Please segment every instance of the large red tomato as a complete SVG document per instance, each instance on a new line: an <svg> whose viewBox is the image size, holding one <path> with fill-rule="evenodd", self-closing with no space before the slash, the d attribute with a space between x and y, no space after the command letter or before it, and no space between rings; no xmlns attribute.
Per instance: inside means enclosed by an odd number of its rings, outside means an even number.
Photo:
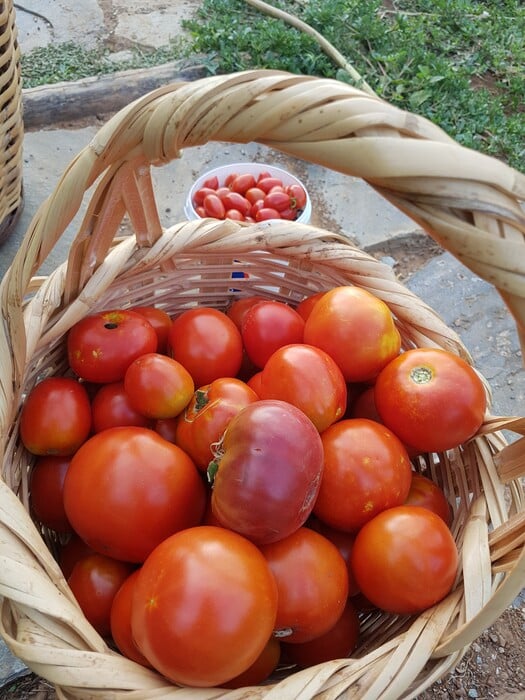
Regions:
<svg viewBox="0 0 525 700"><path fill-rule="evenodd" d="M208 384L220 377L235 377L241 368L243 353L242 338L235 324L225 313L211 307L201 307L185 311L174 319L168 338L168 354L183 365L190 373L196 387Z"/></svg>
<svg viewBox="0 0 525 700"><path fill-rule="evenodd" d="M404 442L423 452L444 451L458 446L473 437L482 424L487 405L487 398L483 382L473 368L461 358L445 350L429 348L416 348L403 353L387 365L377 378L374 393L376 407L384 423Z"/></svg>
<svg viewBox="0 0 525 700"><path fill-rule="evenodd" d="M209 466L213 480L212 511L222 525L236 531L258 544L273 542L289 535L303 524L310 514L318 494L322 471L323 457L321 439L314 425L303 412L286 402L274 400L259 400L245 407L231 420L225 432L215 464Z"/></svg>
<svg viewBox="0 0 525 700"><path fill-rule="evenodd" d="M113 600L119 589L129 575L134 571L131 564L113 559L95 552L84 557L75 564L67 581L86 618L102 637L109 637L111 633L110 617Z"/></svg>
<svg viewBox="0 0 525 700"><path fill-rule="evenodd" d="M304 342L319 347L327 352L336 362L348 382L363 382L373 379L386 364L399 353L401 344L400 334L396 327L391 311L385 303L368 291L353 286L339 286L323 294L314 305L305 323L304 334Z"/></svg>
<svg viewBox="0 0 525 700"><path fill-rule="evenodd" d="M172 322L171 316L164 310L155 306L150 306L140 306L132 307L131 310L147 319L154 329L157 335L158 342L157 347L157 352L166 354L167 350L167 341Z"/></svg>
<svg viewBox="0 0 525 700"><path fill-rule="evenodd" d="M283 641L297 643L306 642L325 633L337 622L345 607L348 595L348 575L346 565L341 555L335 546L320 534L303 526L282 540L261 546L261 550L268 563L277 583L278 595L277 617L275 623L277 636Z"/></svg>
<svg viewBox="0 0 525 700"><path fill-rule="evenodd" d="M33 515L44 525L60 533L70 533L72 529L64 509L63 488L65 478L70 462L70 457L60 457L48 456L38 458L31 472L29 487L30 504Z"/></svg>
<svg viewBox="0 0 525 700"><path fill-rule="evenodd" d="M314 509L315 516L335 529L351 532L355 532L380 511L403 504L409 492L412 474L410 461L405 448L397 437L383 425L367 419L345 419L329 427L321 436L324 450L324 466L320 489Z"/></svg>
<svg viewBox="0 0 525 700"><path fill-rule="evenodd" d="M361 591L366 598L378 607L388 612L400 614L410 614L417 613L439 602L450 592L456 576L458 564L458 554L455 542L448 527L440 517L426 508L415 506L400 506L383 511L362 527L355 540L351 559L353 572Z"/></svg>
<svg viewBox="0 0 525 700"><path fill-rule="evenodd" d="M65 509L72 526L82 539L95 550L117 559L141 563L157 544L176 531L198 524L204 512L206 497L204 484L193 462L179 447L168 442L152 430L136 427L117 427L108 429L91 437L74 455L67 473L64 488Z"/></svg>
<svg viewBox="0 0 525 700"><path fill-rule="evenodd" d="M202 526L182 531L166 539L150 555L140 570L135 586L132 603L132 633L139 650L159 672L176 683L193 686L217 686L237 676L251 666L263 651L273 631L277 608L277 590L275 581L267 563L258 548L240 535L225 529L211 526Z"/></svg>
<svg viewBox="0 0 525 700"><path fill-rule="evenodd" d="M318 430L322 432L333 423L343 417L346 409L347 395L346 383L341 371L333 359L321 349L304 344L291 344L278 349L268 359L261 373L259 395L261 399L278 399L288 402L300 409L310 418Z"/></svg>
<svg viewBox="0 0 525 700"><path fill-rule="evenodd" d="M152 325L141 314L128 310L109 310L90 315L77 322L70 330L67 337L67 350L70 367L81 378L94 383L108 383L122 380L127 368L136 357L148 352L156 352L158 344L157 335Z"/></svg>
<svg viewBox="0 0 525 700"><path fill-rule="evenodd" d="M244 382L235 378L224 377L216 380L196 390L190 402L178 418L175 436L175 441L193 460L198 468L205 471L213 459L212 446L219 441L231 419L244 407L258 400L257 394Z"/></svg>
<svg viewBox="0 0 525 700"><path fill-rule="evenodd" d="M20 423L20 434L22 442L29 452L42 456L46 455L65 456L72 455L87 438L91 429L91 406L87 392L83 385L74 379L63 377L49 377L36 384L28 395L22 408Z"/></svg>
<svg viewBox="0 0 525 700"><path fill-rule="evenodd" d="M256 367L263 368L271 354L284 345L299 343L303 343L304 319L290 306L280 301L265 300L252 305L247 311L243 318L241 328L242 338L247 355Z"/></svg>

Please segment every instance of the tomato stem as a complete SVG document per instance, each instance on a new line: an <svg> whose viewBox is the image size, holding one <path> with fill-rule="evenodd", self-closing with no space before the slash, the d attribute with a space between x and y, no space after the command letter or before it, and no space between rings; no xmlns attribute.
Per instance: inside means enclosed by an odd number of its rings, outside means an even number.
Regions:
<svg viewBox="0 0 525 700"><path fill-rule="evenodd" d="M214 460L209 463L207 470L207 479L209 483L213 486L213 482L214 482L217 471L218 471L219 465L218 461Z"/></svg>
<svg viewBox="0 0 525 700"><path fill-rule="evenodd" d="M197 389L195 393L195 407L197 411L201 410L208 402L207 392L201 389Z"/></svg>

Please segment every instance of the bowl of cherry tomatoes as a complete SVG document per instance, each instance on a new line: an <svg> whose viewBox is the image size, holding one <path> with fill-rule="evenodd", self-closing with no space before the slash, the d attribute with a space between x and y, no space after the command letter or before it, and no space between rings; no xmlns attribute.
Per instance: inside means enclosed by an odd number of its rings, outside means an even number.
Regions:
<svg viewBox="0 0 525 700"><path fill-rule="evenodd" d="M209 217L220 219L229 219L251 223L267 220L280 219L309 223L311 216L311 202L307 189L299 179L284 169L262 163L234 163L214 168L204 173L194 183L187 196L184 209L186 217L190 220Z"/></svg>

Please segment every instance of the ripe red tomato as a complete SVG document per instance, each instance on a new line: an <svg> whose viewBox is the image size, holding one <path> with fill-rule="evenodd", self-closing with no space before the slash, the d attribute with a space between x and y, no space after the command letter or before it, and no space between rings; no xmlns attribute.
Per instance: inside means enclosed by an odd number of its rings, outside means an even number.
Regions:
<svg viewBox="0 0 525 700"><path fill-rule="evenodd" d="M23 405L20 420L20 437L27 450L33 454L43 456L47 455L62 456L71 456L87 438L91 429L91 407L88 395L84 386L74 379L65 377L49 377L37 383L29 393Z"/></svg>
<svg viewBox="0 0 525 700"><path fill-rule="evenodd" d="M132 637L131 621L132 599L136 581L140 570L138 568L126 578L118 590L113 599L110 612L110 627L112 639L121 653L128 658L144 666L151 668L151 665L144 655L139 651Z"/></svg>
<svg viewBox="0 0 525 700"><path fill-rule="evenodd" d="M279 178L269 175L265 177L259 177L257 181L257 187L267 193L274 187L278 186L282 187L282 182Z"/></svg>
<svg viewBox="0 0 525 700"><path fill-rule="evenodd" d="M255 221L257 222L269 220L279 219L281 218L280 213L276 209L265 206L263 201L263 206L258 209L255 214Z"/></svg>
<svg viewBox="0 0 525 700"><path fill-rule="evenodd" d="M217 454L216 465L210 465L209 474L213 478L212 511L222 525L236 531L258 544L272 542L287 536L302 525L310 515L319 490L323 459L321 439L315 427L302 411L284 401L260 400L245 407L230 421Z"/></svg>
<svg viewBox="0 0 525 700"><path fill-rule="evenodd" d="M208 178L204 181L202 186L205 188L211 188L209 189L217 190L219 186L219 182L218 177L214 175Z"/></svg>
<svg viewBox="0 0 525 700"><path fill-rule="evenodd" d="M202 517L206 503L205 487L193 462L180 448L166 441L152 430L136 427L117 427L98 433L85 442L72 458L64 485L64 500L66 513L74 529L84 541L96 551L118 559L133 562L142 562L157 544L176 531L198 524Z"/></svg>
<svg viewBox="0 0 525 700"><path fill-rule="evenodd" d="M295 664L302 668L306 668L332 660L349 657L356 648L358 643L360 628L359 618L356 609L351 601L347 601L344 611L333 627L322 635L306 642L293 644L282 643L282 654L285 662Z"/></svg>
<svg viewBox="0 0 525 700"><path fill-rule="evenodd" d="M157 335L158 343L157 348L157 352L165 354L167 351L167 340L170 327L171 329L172 321L171 316L161 308L153 306L137 306L130 309L146 318L153 327Z"/></svg>
<svg viewBox="0 0 525 700"><path fill-rule="evenodd" d="M248 201L253 205L256 201L263 200L266 194L264 191L257 187L252 187L245 192L245 196Z"/></svg>
<svg viewBox="0 0 525 700"><path fill-rule="evenodd" d="M242 323L241 330L242 338L246 352L251 361L259 368L263 368L270 355L284 345L299 343L303 343L304 320L291 306L279 301L264 300L252 306L245 314Z"/></svg>
<svg viewBox="0 0 525 700"><path fill-rule="evenodd" d="M109 637L111 633L110 617L113 600L117 592L128 576L134 571L131 564L116 560L95 552L84 557L75 564L67 581L86 618L102 637Z"/></svg>
<svg viewBox="0 0 525 700"><path fill-rule="evenodd" d="M359 594L359 589L353 575L351 568L351 554L353 545L355 538L355 534L335 529L325 524L317 518L313 517L307 522L307 526L322 535L335 545L346 563L349 580L349 591L348 595L351 597Z"/></svg>
<svg viewBox="0 0 525 700"><path fill-rule="evenodd" d="M346 419L332 425L321 435L324 452L324 466L320 489L313 512L320 520L336 529L354 533L379 512L403 504L409 492L412 474L410 461L406 450L399 439L383 425L367 419Z"/></svg>
<svg viewBox="0 0 525 700"><path fill-rule="evenodd" d="M232 209L234 208L226 210L224 218L226 219L238 221L245 221L245 216L237 209Z"/></svg>
<svg viewBox="0 0 525 700"><path fill-rule="evenodd" d="M211 383L196 390L187 406L178 418L175 436L175 441L192 459L198 468L205 472L213 458L212 446L219 442L231 419L243 408L259 398L255 392L245 383L239 379L226 377L215 380Z"/></svg>
<svg viewBox="0 0 525 700"><path fill-rule="evenodd" d="M233 689L259 685L269 678L269 677L277 667L280 659L281 651L281 645L277 638L272 636L257 659L248 669L231 680L220 685L224 688Z"/></svg>
<svg viewBox="0 0 525 700"><path fill-rule="evenodd" d="M58 562L64 577L68 579L76 563L89 554L93 554L94 552L77 534L73 532L65 544L61 545L58 552Z"/></svg>
<svg viewBox="0 0 525 700"><path fill-rule="evenodd" d="M449 527L452 519L452 513L451 508L443 491L434 481L418 473L413 473L409 492L404 504L409 505L425 507L432 511L442 518Z"/></svg>
<svg viewBox="0 0 525 700"><path fill-rule="evenodd" d="M300 643L308 641L325 633L337 622L345 607L348 595L348 576L345 562L336 547L324 537L310 529L302 527L280 541L264 545L260 548L269 565L277 583L278 595L277 617L275 622L276 634L282 641Z"/></svg>
<svg viewBox="0 0 525 700"><path fill-rule="evenodd" d="M303 342L322 348L336 361L348 382L364 382L375 378L381 369L392 359L399 354L401 343L400 334L395 325L391 311L385 303L369 292L358 287L348 286L340 286L326 292L313 307L305 323Z"/></svg>
<svg viewBox="0 0 525 700"><path fill-rule="evenodd" d="M261 399L277 399L285 401L302 410L310 419L321 433L333 423L343 417L346 409L347 393L346 383L341 371L333 359L321 349L304 344L291 344L278 349L269 357L262 370L259 395Z"/></svg>
<svg viewBox="0 0 525 700"><path fill-rule="evenodd" d="M250 377L247 381L248 386L254 390L257 395L261 398L260 394L261 392L261 384L262 370L257 372Z"/></svg>
<svg viewBox="0 0 525 700"><path fill-rule="evenodd" d="M277 210L278 212L282 212L290 207L290 196L284 191L278 191L272 190L265 196L264 201L264 206Z"/></svg>
<svg viewBox="0 0 525 700"><path fill-rule="evenodd" d="M206 194L203 200L203 205L206 215L207 216L218 219L224 219L225 213L225 207L222 201L219 196L215 193L211 194Z"/></svg>
<svg viewBox="0 0 525 700"><path fill-rule="evenodd" d="M149 418L154 419L172 418L178 416L184 409L192 398L195 386L191 375L181 363L165 355L157 353L147 353L135 359L127 369L124 379L124 387L133 408Z"/></svg>
<svg viewBox="0 0 525 700"><path fill-rule="evenodd" d="M122 380L129 364L137 357L147 352L156 352L158 343L157 335L150 322L139 313L129 310L109 310L90 315L77 322L70 330L67 337L67 350L70 367L81 378L94 383L108 383Z"/></svg>
<svg viewBox="0 0 525 700"><path fill-rule="evenodd" d="M228 185L231 190L236 193L239 193L243 195L250 189L256 186L256 180L254 176L250 173L243 173L236 175Z"/></svg>
<svg viewBox="0 0 525 700"><path fill-rule="evenodd" d="M305 321L306 321L313 307L318 300L322 297L325 292L321 291L307 297L300 302L296 308L297 311Z"/></svg>
<svg viewBox="0 0 525 700"><path fill-rule="evenodd" d="M416 348L403 353L387 365L377 378L374 395L377 409L385 425L398 435L401 440L423 452L438 452L454 448L473 437L482 424L487 406L487 397L483 383L477 373L465 360L445 350L428 348Z"/></svg>
<svg viewBox="0 0 525 700"><path fill-rule="evenodd" d="M225 313L211 307L199 307L184 312L174 319L168 340L169 354L189 371L197 388L222 377L236 377L242 364L243 348L241 335L235 324Z"/></svg>
<svg viewBox="0 0 525 700"><path fill-rule="evenodd" d="M292 209L304 210L307 202L307 198L306 193L303 187L299 185L295 184L291 184L285 188L287 193L290 197L291 202L290 205Z"/></svg>
<svg viewBox="0 0 525 700"><path fill-rule="evenodd" d="M230 191L221 199L226 209L227 210L231 209L239 211L244 216L248 215L251 209L251 204L248 199L238 192L234 191Z"/></svg>
<svg viewBox="0 0 525 700"><path fill-rule="evenodd" d="M195 193L193 197L193 204L199 207L203 205L204 199L208 194L216 194L216 187L209 187L203 186L198 189Z"/></svg>
<svg viewBox="0 0 525 700"><path fill-rule="evenodd" d="M103 384L98 390L91 403L93 423L93 432L97 433L108 428L122 426L129 426L150 427L151 420L139 412L131 405L130 399L124 388L124 381Z"/></svg>
<svg viewBox="0 0 525 700"><path fill-rule="evenodd" d="M226 314L235 324L239 330L241 330L244 317L248 310L256 303L267 300L264 297L255 295L252 296L236 298L226 310Z"/></svg>
<svg viewBox="0 0 525 700"><path fill-rule="evenodd" d="M414 506L399 506L384 511L365 524L356 537L352 553L352 568L357 582L364 596L375 605L385 611L398 614L411 614L418 613L439 602L451 591L456 576L458 564L458 554L455 542L448 527L440 517L426 508Z"/></svg>
<svg viewBox="0 0 525 700"><path fill-rule="evenodd" d="M136 582L132 603L132 633L138 648L158 671L175 683L200 687L218 686L234 678L251 666L263 651L273 631L277 608L277 593L276 584L266 561L257 547L241 536L221 527L201 526L182 531L168 538L153 551L141 569Z"/></svg>
<svg viewBox="0 0 525 700"><path fill-rule="evenodd" d="M31 472L29 484L29 497L31 510L36 519L45 526L59 533L70 533L72 529L64 509L63 496L63 486L70 461L69 457L44 456L37 459Z"/></svg>

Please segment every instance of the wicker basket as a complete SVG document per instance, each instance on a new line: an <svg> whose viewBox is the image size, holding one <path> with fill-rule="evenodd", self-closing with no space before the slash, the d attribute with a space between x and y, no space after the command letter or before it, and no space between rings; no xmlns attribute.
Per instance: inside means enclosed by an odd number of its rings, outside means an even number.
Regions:
<svg viewBox="0 0 525 700"><path fill-rule="evenodd" d="M0 128L0 239L0 244L8 237L17 221L23 206L22 164L23 126L21 91L20 50L17 38L17 31L15 21L15 10L12 0L0 3L0 112L2 116Z"/></svg>
<svg viewBox="0 0 525 700"><path fill-rule="evenodd" d="M470 643L504 611L525 585L525 501L520 479L525 472L525 439L506 444L502 429L525 435L525 419L487 417L477 437L447 454L424 455L417 465L442 484L454 509L453 530L461 555L461 569L455 588L444 601L419 616L401 617L375 612L362 620L362 642L355 656L288 675L272 684L235 691L180 688L112 651L84 619L47 545L48 538L28 516L28 477L32 461L18 439L18 420L24 396L40 377L65 371L64 336L72 324L89 313L116 305L154 303L174 314L197 303L224 307L235 295L256 293L296 303L310 293L339 284L355 284L373 292L387 303L395 315L405 346L440 346L469 358L468 350L432 310L396 280L390 268L350 244L346 238L315 227L286 222L245 225L230 221L198 220L161 228L149 168L176 159L181 149L210 142L259 142L284 152L363 179L424 227L437 241L498 288L513 314L523 341L525 316L525 218L519 202L525 198L525 177L499 162L461 147L432 124L339 82L272 71L253 71L167 86L143 97L115 115L71 163L50 198L41 205L0 288L4 324L0 331L0 411L3 464L0 485L0 555L1 633L12 651L38 674L55 684L59 698L132 698L312 700L414 697L456 665ZM33 276L82 205L89 189L89 202L66 262L46 278ZM115 238L126 213L135 235ZM232 272L240 267L250 275L234 282L240 292L232 292Z"/></svg>

